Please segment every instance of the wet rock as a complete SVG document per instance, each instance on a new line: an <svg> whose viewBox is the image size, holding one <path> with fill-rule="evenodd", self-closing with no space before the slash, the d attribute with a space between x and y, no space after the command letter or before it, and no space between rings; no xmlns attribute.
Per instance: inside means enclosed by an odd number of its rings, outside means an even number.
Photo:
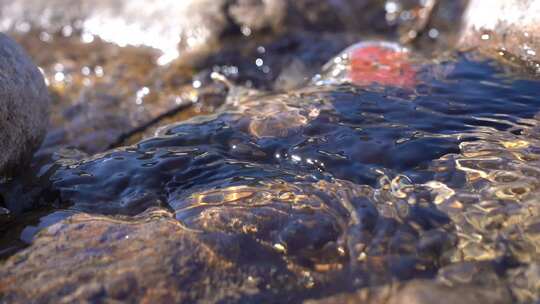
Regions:
<svg viewBox="0 0 540 304"><path fill-rule="evenodd" d="M365 30L369 27L369 31L388 31L390 28L384 20L384 1L363 0L359 1L323 1L303 0L299 1L277 0L266 1L252 0L239 0L232 3L229 8L230 14L237 24L249 33L266 29L271 29L277 32L289 32L300 29L315 31L354 31ZM357 18L359 13L365 18Z"/></svg>
<svg viewBox="0 0 540 304"><path fill-rule="evenodd" d="M439 256L425 256L421 244L426 235L449 229L448 222L439 215L423 210L434 206L410 206L410 212L400 216L393 206L394 202L376 202L373 189L344 182L290 183L278 181L202 191L187 195L178 195L169 207L175 209L174 213L155 207L133 217L92 215L69 212L59 212L43 217L38 225L26 227L22 233L26 240L33 239L29 248L9 258L0 266L0 300L15 303L38 300L46 302L93 300L156 301L165 297L187 301L230 302L237 303L258 300L266 302L297 301L323 293L332 293L357 286L432 272ZM38 226L44 229L36 235ZM13 284L21 280L25 284Z"/></svg>
<svg viewBox="0 0 540 304"><path fill-rule="evenodd" d="M242 234L249 235L284 255L287 259L307 268L331 274L336 272L345 280L349 275L375 281L388 277L407 277L414 273L429 272L445 251L451 247L453 237L441 238L433 244L434 254L430 255L423 245L426 239L440 231L451 229L443 215L429 212L430 206L417 207L411 206L401 206L408 209L409 213L400 215L395 208L380 201L374 196L374 188L356 185L344 181L311 183L307 182L285 183L278 181L268 181L262 186L250 186L246 185L199 192L186 197L181 196L171 201L171 206L176 210L176 218L192 229L215 232L224 231L233 234ZM355 274L339 273L340 269L354 269ZM363 271L372 268L378 270L377 274L368 274ZM399 244L405 238L408 244Z"/></svg>
<svg viewBox="0 0 540 304"><path fill-rule="evenodd" d="M432 281L422 280L415 280L406 283L391 285L370 289L364 289L352 294L339 295L318 301L307 301L306 303L314 304L317 303L323 304L340 303L363 303L399 304L414 303L418 304L439 303L447 304L458 303L470 304L477 303L483 303L498 304L513 303L513 299L508 289L503 286L490 287L488 288L479 286L459 285L450 287Z"/></svg>
<svg viewBox="0 0 540 304"><path fill-rule="evenodd" d="M442 268L434 280L414 280L358 290L354 293L338 295L317 301L307 301L306 303L381 303L389 304L410 303L471 303L489 303L498 304L515 302L515 293L512 289L512 280L507 281L497 275L494 265L489 263L455 263ZM529 287L528 291L535 290ZM534 276L529 278L534 280ZM522 280L522 284L526 281Z"/></svg>
<svg viewBox="0 0 540 304"><path fill-rule="evenodd" d="M212 72L219 72L235 83L241 85L251 86L263 90L285 91L301 87L314 75L318 72L321 66L346 47L360 40L362 36L357 33L328 33L298 32L294 31L277 37L264 39L241 39L242 50L238 49L238 41L224 42L222 49L218 52L196 60L192 58L179 58L178 65L193 67L202 71L200 75L210 74Z"/></svg>
<svg viewBox="0 0 540 304"><path fill-rule="evenodd" d="M220 92L226 93L222 86L211 83L198 90L194 88L191 78L193 73L173 66L162 67L157 64L159 54L154 50L130 47L122 47L97 39L86 43L76 38L50 34L44 41L42 33L33 31L24 35L18 34L14 37L27 49L29 54L42 69L53 99L51 106L51 125L43 144L34 158L34 163L41 165L47 162L55 153L64 154L60 150L66 148L74 148L89 154L102 152L112 146L140 140L146 134L153 134L157 123L156 117L168 118L174 121L180 121L199 114L209 112L224 99ZM44 48L49 52L41 52ZM196 105L188 107L197 101Z"/></svg>
<svg viewBox="0 0 540 304"><path fill-rule="evenodd" d="M516 268L511 270L509 274L509 282L511 282L511 289L515 298L519 301L523 303L532 303L540 298L540 263L537 261L528 265Z"/></svg>
<svg viewBox="0 0 540 304"><path fill-rule="evenodd" d="M439 269L437 277L437 281L450 286L468 285L481 286L495 286L502 281L497 273L497 265L493 262L488 261L486 262L456 262Z"/></svg>
<svg viewBox="0 0 540 304"><path fill-rule="evenodd" d="M461 45L465 47L477 47L483 50L490 52L496 56L505 58L516 63L522 63L529 66L536 72L540 71L540 66L536 62L540 62L540 2L535 0L501 0L493 1L471 0L464 18L464 23L461 38Z"/></svg>
<svg viewBox="0 0 540 304"><path fill-rule="evenodd" d="M332 33L395 34L398 27L411 27L422 16L423 2L414 0L408 1L392 1L386 6L387 1L377 0L303 1L277 0L266 1L254 0L231 0L150 1L96 1L91 5L81 1L56 0L45 3L33 0L0 1L0 13L3 20L1 30L8 31L27 32L34 28L42 30L44 37L57 33L67 36L76 36L85 41L91 41L96 37L123 46L130 45L151 47L161 51L160 64L168 63L182 54L192 53L202 57L219 52L220 48L231 43L241 49L243 45L234 41L240 39L246 40L259 37L274 37L302 32ZM458 18L461 6L456 4L442 4L438 12L444 22L434 23L427 31L433 28L431 39L435 40L448 30L449 19L454 20ZM415 31L425 31L426 25Z"/></svg>
<svg viewBox="0 0 540 304"><path fill-rule="evenodd" d="M3 30L27 31L34 27L40 28L51 34L61 32L64 36L79 35L85 40L92 40L95 35L106 41L112 42L122 46L130 45L151 47L163 51L160 62L165 63L170 61L178 56L179 44L185 48L196 48L206 45L219 36L227 27L227 21L222 11L225 1L147 1L96 1L91 4L84 1L70 1L60 0L50 1L46 3L32 0L21 1L2 1L0 4L3 21ZM111 30L110 26L114 26L115 30Z"/></svg>
<svg viewBox="0 0 540 304"><path fill-rule="evenodd" d="M476 73L488 73L491 82L501 83L493 66L472 63L465 60L458 64L448 63L454 70L446 76L466 83L470 90L464 91L456 81L434 82L433 87L424 87L413 99L409 99L409 92L394 88L380 93L384 88L360 88L349 85L312 87L284 94L265 96L250 96L224 105L213 115L200 117L164 128L158 135L131 146L77 162L70 167L64 167L54 173L54 185L64 201L74 203L82 208L103 208L103 212L139 212L154 201L170 202L170 196L183 190L197 191L202 186L216 186L233 181L237 183L250 178L261 180L278 176L310 175L337 178L361 184L375 185L380 175L377 169L405 172L426 164L444 155L459 152L460 139L469 137L476 127L492 127L493 123L488 120L472 120L457 113L483 116L486 112L509 115L532 115L536 110L532 105L516 101L510 108L507 102L492 102L498 95L515 96L518 87L500 86L497 95L492 95L493 86L488 83L467 80L463 77L472 70ZM519 87L530 84L529 97L534 96L537 89L532 82L523 82ZM503 129L510 123L502 119L495 127ZM455 102L452 93L461 89L461 99ZM207 171L219 172L219 178Z"/></svg>
<svg viewBox="0 0 540 304"><path fill-rule="evenodd" d="M293 302L341 293L323 302L412 303L450 302L485 303L531 302L538 299L538 207L536 203L538 146L535 98L539 91L538 83L503 74L493 63L470 62L467 57L437 62L445 77L435 79L427 65L411 66L412 56L400 47L368 44L352 48L350 68L336 82L314 82L314 86L277 95L266 95L258 91L229 99L213 113L164 127L160 132L134 145L94 155L59 153L50 173L51 192L56 193L47 206L68 209L66 213L91 212L70 217L53 213L15 233L30 248L14 255L0 266L0 301L13 302L133 301L164 302ZM47 69L53 88L61 94L69 86L69 76L82 73L89 82L77 104L62 114L73 122L65 141L93 152L106 149L111 140L104 131L113 128L116 136L133 126L127 117L149 111L149 119L168 106L168 88L186 84L180 76L163 86L162 79L170 67L157 69L152 55L138 53L131 59L122 57L126 49L106 46L105 50L120 50L109 68L91 54L87 63L65 61L59 66L51 62ZM264 18L287 19L273 12L280 9L282 2L238 1L227 7L243 34L277 26ZM270 50L265 44L250 62L264 73ZM289 53L290 47L318 37L285 40L283 51L274 40L275 54ZM238 66L218 66L216 72L238 73ZM22 246L16 243L8 253L0 246L0 254L10 255ZM252 10L263 16L260 20L246 14ZM186 85L192 89L202 85L198 80ZM106 78L99 86L90 83L98 78ZM111 111L114 115L102 117L98 114ZM157 99L156 108L148 104Z"/></svg>
<svg viewBox="0 0 540 304"><path fill-rule="evenodd" d="M2 25L3 30L28 31L33 25L53 33L61 31L68 35L74 34L78 31L99 36L104 40L116 42L120 44L145 45L164 50L174 46L179 43L188 48L203 45L234 27L238 30L238 34L248 35L265 30L280 32L302 29L308 29L317 31L356 30L375 25L382 29L388 28L381 17L384 12L384 1L363 0L359 1L321 1L304 0L300 1L278 0L264 1L254 0L184 1L180 2L172 1L96 1L92 6L82 1L73 1L57 0L46 3L32 0L23 0L18 2L2 1L0 5L2 14L5 19ZM105 30L106 23L113 23L117 28L116 34ZM367 18L354 18L359 11ZM155 34L162 34L158 40Z"/></svg>
<svg viewBox="0 0 540 304"><path fill-rule="evenodd" d="M443 177L446 172L461 172L468 182L464 185L452 187L456 190L434 187L434 191L441 194L439 208L451 217L461 231L466 233L459 239L458 250L454 259L470 261L509 260L510 262L527 264L536 262L540 247L540 242L537 231L540 209L535 202L535 197L540 190L536 174L537 170L535 163L538 159L537 147L540 147L540 142L535 134L539 123L537 118L525 120L528 126L520 133L504 132L491 134L490 139L460 144L460 154L446 156L432 167L441 173L440 180L452 185L452 182ZM519 123L516 128L521 128ZM502 240L501 235L505 236Z"/></svg>
<svg viewBox="0 0 540 304"><path fill-rule="evenodd" d="M398 40L399 35L410 35L413 31L415 36L406 42L411 42L416 38L425 38L422 45L426 47L441 45L441 49L447 49L453 45L458 30L454 21L460 19L465 1L439 2L428 10L425 3L434 1L385 1L373 0L351 1L347 0L335 1L314 1L310 0L294 1L281 0L267 1L231 1L228 10L231 20L240 31L232 31L223 36L219 44L221 48L218 52L210 53L210 57L179 59L185 63L201 67L199 60L217 62L221 65L229 65L233 63L244 73L252 74L252 69L246 63L264 60L255 69L263 72L271 81L283 71L287 73L280 78L287 78L288 74L299 74L298 71L305 72L298 77L310 78L315 69L329 59L328 52L336 52L357 41L368 38L378 38L383 33L390 39ZM253 57L245 55L254 53L262 45L266 51ZM321 58L314 61L312 57ZM234 56L229 56L230 51ZM250 45L256 43L255 47Z"/></svg>
<svg viewBox="0 0 540 304"><path fill-rule="evenodd" d="M438 53L454 48L456 42L459 38L460 27L456 21L461 20L464 12L469 0L444 1L436 0L428 0L426 1L420 1L421 6L414 6L414 1L387 1L386 10L386 18L392 24L397 24L401 43L410 43L418 47L417 50L429 53L429 52Z"/></svg>
<svg viewBox="0 0 540 304"><path fill-rule="evenodd" d="M163 52L159 62L166 63L176 58L180 52L193 51L211 52L224 35L229 34L237 37L262 31L283 32L301 28L307 28L311 24L318 24L320 29L329 29L325 24L320 24L325 18L318 18L325 12L319 12L319 2L302 1L301 5L294 1L277 0L271 1L165 1L97 1L91 5L81 1L68 1L60 0L44 3L32 0L15 1L4 1L0 4L3 20L2 29L6 31L18 31L26 32L34 27L45 30L46 36L59 32L66 36L76 35L85 40L92 40L94 36L121 46L131 45L152 47ZM365 20L361 18L350 18L353 13L350 9L352 1L341 3L328 2L323 5L326 11L336 16L331 19L333 23L337 23L342 26L353 20ZM340 20L339 12L346 12L351 15L347 20ZM361 1L359 8L364 9L372 1ZM115 30L110 30L110 25L114 25ZM342 10L346 5L349 10ZM377 9L381 11L380 4Z"/></svg>
<svg viewBox="0 0 540 304"><path fill-rule="evenodd" d="M32 155L42 142L48 123L49 97L42 74L22 49L22 48L4 34L0 34L0 69L4 72L0 76L0 90L2 94L0 102L0 137L2 141L0 148L0 174L5 174L22 164L29 161Z"/></svg>
<svg viewBox="0 0 540 304"><path fill-rule="evenodd" d="M460 19L467 1L463 0L451 1L427 1L405 0L384 1L378 0L349 0L327 1L302 0L298 1L278 0L267 1L249 0L233 1L229 8L230 14L235 23L250 34L265 29L271 29L276 33L300 31L327 32L354 32L366 35L381 34L400 35L404 37L408 37L407 42L423 36L432 42L444 40L443 44L449 45L448 41L453 41L457 28L453 25L455 20Z"/></svg>
<svg viewBox="0 0 540 304"><path fill-rule="evenodd" d="M78 301L115 301L153 303L160 302L219 302L266 301L277 298L290 300L301 287L301 276L286 269L284 263L279 261L280 256L243 237L223 234L205 234L186 229L165 210L154 210L133 219L118 219L80 214L75 215L46 229L35 240L30 250L26 250L3 263L0 272L0 298L1 302L20 303L30 302L59 303Z"/></svg>
<svg viewBox="0 0 540 304"><path fill-rule="evenodd" d="M534 164L538 154L537 121L530 118L538 111L533 101L539 90L538 82L522 79L508 82L510 75L502 75L494 63L472 62L463 56L457 61L444 62L445 79L428 78L430 70L419 70L419 83L413 89L369 85L355 86L348 83L315 86L279 95L246 94L229 100L212 115L202 116L163 128L157 135L130 146L62 165L50 179L66 208L94 213L135 215L150 207L165 207L175 211L175 219L184 227L198 231L246 237L281 257L288 267L302 273L307 298L384 285L391 281L438 277L439 282L423 281L410 285L402 282L396 292L406 298L426 302L457 291L466 301L507 302L509 288L525 299L535 298L535 285L522 282L508 288L505 275L519 264L534 264L538 241L536 235L538 207L534 205L538 174ZM534 276L534 267L515 273L516 278ZM528 177L514 178L525 171ZM456 300L455 295L447 295L448 300Z"/></svg>

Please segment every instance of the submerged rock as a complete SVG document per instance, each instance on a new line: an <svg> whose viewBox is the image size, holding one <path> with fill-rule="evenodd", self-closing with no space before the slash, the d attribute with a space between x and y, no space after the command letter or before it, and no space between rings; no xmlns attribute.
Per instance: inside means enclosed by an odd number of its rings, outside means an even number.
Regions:
<svg viewBox="0 0 540 304"><path fill-rule="evenodd" d="M37 235L28 249L9 258L0 271L5 283L26 279L30 285L2 284L6 299L24 301L50 296L52 301L64 299L112 299L117 280L122 281L124 273L131 273L135 297L145 297L150 282L173 286L164 292L175 299L242 302L253 299L298 301L367 288L372 291L393 281L421 280L403 288L400 294L419 301L460 290L468 299L493 300L490 286L501 286L495 301L506 301L509 289L524 300L537 298L533 285L522 280L536 273L535 267L514 269L513 263L532 264L538 243L534 236L536 219L532 196L523 197L523 205L515 202L516 197L529 193L522 187L505 188L489 179L479 180L478 189L463 186L476 177L466 175L493 167L494 159L478 159L468 144L498 141L513 148L508 154L495 150L501 159L496 163L529 167L520 160L521 150L537 145L528 135L536 124L530 118L539 110L533 101L539 89L537 82L522 80L510 83L493 64L461 60L442 63L450 70L444 79L431 79L420 68L417 86L409 88L343 84L311 87L281 95L249 95L231 100L212 115L206 115L163 128L158 134L135 145L65 163L51 175L52 189L66 209L101 215L81 215L54 225ZM165 208L166 224L143 213L149 208ZM171 264L173 269L204 269L205 278L194 276L190 272L168 275ZM81 260L90 261L74 271L67 267L58 275L57 261L78 266ZM200 256L218 256L218 262L209 266L194 256L201 249ZM168 241L188 235L190 246ZM456 286L451 288L434 281L438 275ZM495 272L481 269L485 262L501 268ZM239 288L254 278L257 289ZM151 244L152 251L142 250L134 244ZM175 227L175 232L158 233L163 227ZM219 239L228 245L212 248ZM45 286L31 293L28 286ZM459 266L466 261L474 263L472 267ZM239 254L224 249L242 248ZM153 289L147 298L156 300ZM520 126L522 133L510 133ZM512 277L523 279L510 284ZM530 188L536 184L527 178Z"/></svg>
<svg viewBox="0 0 540 304"><path fill-rule="evenodd" d="M306 304L353 304L357 303L374 304L430 304L434 303L449 304L459 303L468 304L482 303L491 304L509 304L514 302L508 290L503 286L491 286L487 287L467 285L449 286L426 280L414 280L406 283L391 285L369 289L363 289L353 294L344 294L317 301L307 301Z"/></svg>
<svg viewBox="0 0 540 304"><path fill-rule="evenodd" d="M122 137L127 141L131 131L148 124L158 117L169 114L179 121L201 113L208 113L223 97L216 98L223 86L209 84L197 90L192 84L192 72L172 66L162 67L156 63L160 53L146 48L122 47L96 39L91 42L84 42L77 38L58 35L49 35L45 40L42 33L33 31L25 34L15 34L14 38L24 47L39 66L45 76L52 99L51 106L51 124L42 146L37 153L34 160L42 163L61 148L75 148L90 154L99 153L116 144L122 144ZM142 128L140 133L134 134L135 141L139 140L146 128ZM196 105L185 111L176 111L180 108L184 109L197 101Z"/></svg>
<svg viewBox="0 0 540 304"><path fill-rule="evenodd" d="M211 302L296 302L320 298L322 303L509 303L538 301L539 207L537 203L540 141L537 97L540 91L539 83L505 74L491 62L474 62L466 55L453 60L439 57L436 67L430 60L417 60L399 44L367 43L354 46L335 58L308 87L276 95L230 86L230 98L214 112L164 127L156 135L132 145L89 156L77 153L61 155L44 177L52 197L42 198L55 211L29 226L17 223L21 241L30 247L14 254L22 245L12 244L7 252L0 238L0 255L13 255L0 264L0 302ZM138 106L151 101L153 94L163 94L163 70L142 66L143 73L132 74L118 61L103 73L101 59L90 57L88 65L63 64L61 69L51 65L51 72L59 73L58 87L62 88L66 77L81 72L91 81L104 77L110 93L116 91L115 82L134 82L125 91ZM235 1L227 7L244 34L277 26L265 19L288 20L277 13L287 1ZM115 111L113 118L133 113L119 108L120 102L103 100L94 114L73 125L107 130L98 119L100 111ZM105 150L111 139L82 138L77 128L71 128L75 138L65 140L98 151ZM100 99L89 86L85 99ZM264 69L263 46L256 61ZM69 116L78 117L89 108L83 107ZM127 129L129 122L121 122L116 131ZM314 4L319 1L298 1L295 5ZM340 5L348 1L331 1L329 5ZM158 79L149 86L147 77ZM260 20L247 12L260 13ZM192 89L203 84L188 84ZM136 68L129 60L125 65Z"/></svg>
<svg viewBox="0 0 540 304"><path fill-rule="evenodd" d="M177 211L173 213L160 208L152 208L134 217L114 217L84 214L76 214L45 229L34 238L30 247L8 259L0 268L0 300L13 303L33 302L105 301L117 300L130 301L201 301L215 303L224 302L297 302L306 298L399 278L428 275L442 258L438 253L452 247L452 239L442 232L449 228L447 219L428 205L395 207L392 202L375 201L376 193L369 187L358 186L347 182L289 183L277 179L272 182L202 191L178 198L170 204Z"/></svg>
<svg viewBox="0 0 540 304"><path fill-rule="evenodd" d="M176 58L182 52L186 52L216 49L216 43L228 32L236 36L249 35L253 32L264 30L289 30L283 22L289 13L289 1L282 0L264 1L196 0L176 1L172 0L162 1L125 0L107 1L95 1L91 4L84 1L73 1L57 0L45 2L30 0L20 1L0 1L0 11L3 21L1 25L3 31L28 31L34 27L42 30L47 34L61 33L65 36L79 36L84 40L91 41L96 37L120 45L145 46L157 49L163 52L160 62L167 63ZM295 16L309 12L297 11Z"/></svg>
<svg viewBox="0 0 540 304"><path fill-rule="evenodd" d="M22 48L4 34L0 34L0 90L1 94L0 101L0 154L0 174L5 174L22 164L30 160L33 153L40 145L45 133L48 122L49 95L42 75L38 69L31 61Z"/></svg>
<svg viewBox="0 0 540 304"><path fill-rule="evenodd" d="M203 301L213 303L221 302L266 301L281 294L283 300L291 297L302 285L301 274L288 270L279 258L279 254L271 251L251 240L240 235L228 235L223 233L205 234L186 229L165 210L154 210L133 219L117 219L81 214L74 215L67 220L53 225L41 233L31 248L3 264L0 271L0 301L12 303L38 302L43 303L59 303L87 301L113 301L154 303ZM271 285L263 284L271 281Z"/></svg>

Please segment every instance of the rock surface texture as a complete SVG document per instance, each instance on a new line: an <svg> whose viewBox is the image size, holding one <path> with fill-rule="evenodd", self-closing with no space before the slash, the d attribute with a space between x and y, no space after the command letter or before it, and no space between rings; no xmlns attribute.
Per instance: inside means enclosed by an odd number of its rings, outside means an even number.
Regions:
<svg viewBox="0 0 540 304"><path fill-rule="evenodd" d="M75 1L55 0L45 2L33 0L22 0L18 1L0 0L1 31L27 32L37 28L52 34L59 32L66 36L81 34L87 39L99 38L123 46L129 45L150 47L163 52L161 63L168 63L184 53L213 53L222 47L227 38L232 38L279 35L285 33L290 34L294 32L347 32L377 34L393 32L402 22L399 18L388 16L384 0L342 0L338 1L290 0L192 0L176 1L172 0L154 1L134 0L94 1L90 3L79 0ZM420 6L416 1L409 1L410 5L398 6L390 13L396 15L402 10L412 16L408 19L414 20L413 10ZM114 26L115 30L110 32L110 26Z"/></svg>
<svg viewBox="0 0 540 304"><path fill-rule="evenodd" d="M49 99L47 89L41 73L21 48L7 36L0 34L0 137L1 141L0 148L0 174L6 173L30 158L34 151L40 144L45 133L48 119L48 110Z"/></svg>
<svg viewBox="0 0 540 304"><path fill-rule="evenodd" d="M507 55L513 57L513 60L530 61L540 61L540 1L536 0L496 0L492 1L472 0L465 14L464 21L464 26L461 41L461 45L466 47L477 46L481 49L492 50L498 51L499 55L503 56ZM533 63L531 65L536 71L540 71L540 65Z"/></svg>
<svg viewBox="0 0 540 304"><path fill-rule="evenodd" d="M462 27L457 21L467 0L98 0L91 2L79 0L0 0L0 31L6 28L42 71L52 98L50 128L24 174L0 179L0 303L448 303L539 303L540 291L540 81L518 69L510 69L478 52L457 52L454 46ZM535 60L496 43L499 24L491 30L477 32L482 50L491 55L505 54L534 65ZM506 20L513 9L495 0L486 12L504 10ZM473 0L469 12L485 5ZM29 80L18 76L27 94ZM521 10L534 2L521 1Z"/></svg>
<svg viewBox="0 0 540 304"><path fill-rule="evenodd" d="M91 3L84 1L73 1L57 0L45 2L30 0L21 1L0 1L0 11L3 21L2 30L26 31L34 27L43 29L51 33L60 32L67 37L80 32L88 37L96 36L106 41L112 42L122 46L129 45L151 47L163 51L162 63L169 61L178 56L178 44L184 48L196 48L215 39L226 26L227 22L221 11L224 1L176 1L172 0L160 1L152 1L152 5L148 5L148 1L135 0L95 1ZM115 26L115 31L109 31L111 24Z"/></svg>

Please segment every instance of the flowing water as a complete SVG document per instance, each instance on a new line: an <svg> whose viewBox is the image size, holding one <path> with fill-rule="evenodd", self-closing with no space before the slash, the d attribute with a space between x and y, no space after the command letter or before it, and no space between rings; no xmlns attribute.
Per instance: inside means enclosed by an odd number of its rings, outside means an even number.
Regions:
<svg viewBox="0 0 540 304"><path fill-rule="evenodd" d="M267 94L255 91L230 96L227 102L210 115L203 115L160 129L157 135L130 146L119 148L89 157L61 158L49 170L50 190L54 199L54 210L46 212L38 224L24 227L20 239L29 243L39 230L46 227L34 245L5 264L0 272L5 277L19 273L17 264L20 259L40 262L40 249L67 262L99 256L120 263L123 252L115 250L103 254L91 240L96 232L103 242L118 243L130 233L135 240L127 247L151 244L154 255L164 259L188 253L152 238L161 222L181 228L184 232L241 248L236 255L220 247L221 263L233 263L242 274L236 276L252 283L226 295L226 287L219 288L218 299L234 301L274 300L280 297L293 301L383 284L395 280L434 278L474 285L479 282L471 272L489 273L476 269L487 262L495 270L496 288L508 288L516 300L526 302L538 297L533 280L538 267L540 208L536 199L539 189L540 164L539 111L540 82L503 69L494 62L480 60L471 54L458 54L435 61L419 62L414 87L358 86L321 79L301 89L284 94ZM44 266L31 266L54 276L70 276L61 270L51 270L50 259L45 259ZM50 249L40 239L52 242L51 235L69 254L64 257L60 248ZM143 265L133 280L143 285L147 266ZM114 275L129 268L109 261ZM179 232L173 229L160 236L173 241ZM210 281L222 270L204 268ZM86 250L72 252L79 242L89 242ZM145 262L135 252L135 266Z"/></svg>
<svg viewBox="0 0 540 304"><path fill-rule="evenodd" d="M540 298L540 181L540 81L533 75L509 68L473 52L440 54L432 58L392 43L364 42L337 55L338 51L359 38L353 35L296 33L271 41L250 41L242 53L226 49L207 60L202 70L177 63L162 67L154 50L113 45L93 36L90 40L30 31L18 37L42 69L54 98L52 126L28 173L0 181L0 302L120 301L129 302L301 302L311 299L340 303L329 296L416 282L437 298L449 297L430 284L455 288L465 298L475 292L476 300L487 303L532 303ZM368 295L365 303L387 302ZM486 296L497 297L494 301L482 301Z"/></svg>

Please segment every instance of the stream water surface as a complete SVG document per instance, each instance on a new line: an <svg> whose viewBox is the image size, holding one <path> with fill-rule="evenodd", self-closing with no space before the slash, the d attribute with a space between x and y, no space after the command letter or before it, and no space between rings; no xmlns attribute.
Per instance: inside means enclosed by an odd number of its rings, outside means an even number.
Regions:
<svg viewBox="0 0 540 304"><path fill-rule="evenodd" d="M79 300L163 301L252 302L296 302L415 281L465 289L464 298L473 292L477 299L497 298L488 303L532 303L540 298L540 203L540 82L534 76L501 66L472 52L447 54L428 59L412 54L372 59L370 51L362 53L380 64L344 78L342 66L366 64L339 55L305 84L282 92L257 90L240 85L210 83L203 72L194 83L177 83L164 67L155 71L121 52L131 52L136 59L146 54L130 48L112 52L125 61L108 66L106 60L78 53L84 60L41 62L52 92L57 94L53 127L34 161L35 176L1 181L2 204L17 215L0 214L0 302ZM187 102L194 105L171 116L167 123L136 137L125 136L134 125L143 122L163 108L169 110ZM212 69L215 78L230 77L231 65ZM259 47L257 56L267 52L271 63L272 47ZM264 61L256 59L256 70L264 75ZM445 296L439 289L430 289L433 296ZM195 93L202 85L208 91ZM78 101L66 106L75 95ZM190 89L177 91L174 86ZM127 98L133 105L122 104Z"/></svg>

